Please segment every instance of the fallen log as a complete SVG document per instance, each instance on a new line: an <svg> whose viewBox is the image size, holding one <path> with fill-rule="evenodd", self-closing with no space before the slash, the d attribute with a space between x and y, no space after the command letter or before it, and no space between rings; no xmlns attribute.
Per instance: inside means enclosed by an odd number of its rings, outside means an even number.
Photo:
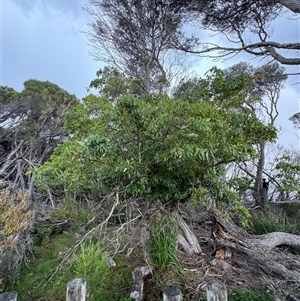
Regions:
<svg viewBox="0 0 300 301"><path fill-rule="evenodd" d="M300 236L288 233L280 232L275 232L262 235L252 235L232 222L217 215L213 215L212 219L212 234L215 245L221 245L225 247L229 247L234 249L238 252L242 252L247 255L247 262L244 267L249 267L264 276L265 279L277 278L276 283L282 283L282 287L286 290L288 286L291 291L300 287L300 257L279 248L281 246L287 246L300 247ZM277 284L276 286L277 290L282 290Z"/></svg>

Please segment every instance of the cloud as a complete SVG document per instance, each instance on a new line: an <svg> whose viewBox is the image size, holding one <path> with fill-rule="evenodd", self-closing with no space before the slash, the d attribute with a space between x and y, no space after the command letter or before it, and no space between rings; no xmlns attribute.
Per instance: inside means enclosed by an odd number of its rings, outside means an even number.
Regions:
<svg viewBox="0 0 300 301"><path fill-rule="evenodd" d="M69 19L75 19L87 14L83 11L82 7L86 4L87 1L81 0L52 0L48 1L44 0L10 0L14 3L21 8L22 12L29 18L33 16L37 10L41 12L44 16L49 17L54 17L58 14L65 17Z"/></svg>
<svg viewBox="0 0 300 301"><path fill-rule="evenodd" d="M76 12L81 12L81 6L88 1L68 1L18 0L12 0L3 3L2 36L2 56L0 85L6 85L14 88L20 92L23 88L23 82L31 78L41 80L48 80L57 84L71 93L75 94L80 98L86 95L85 88L94 77L96 72L100 67L100 63L96 63L88 54L89 50L86 37L78 31L84 30L87 19L83 14L79 16ZM76 8L70 8L71 3L73 5L80 2Z"/></svg>

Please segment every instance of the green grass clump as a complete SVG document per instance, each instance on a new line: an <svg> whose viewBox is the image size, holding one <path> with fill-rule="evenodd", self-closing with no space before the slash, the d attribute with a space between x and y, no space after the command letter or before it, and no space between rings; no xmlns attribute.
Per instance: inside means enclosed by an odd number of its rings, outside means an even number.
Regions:
<svg viewBox="0 0 300 301"><path fill-rule="evenodd" d="M228 293L228 301L274 301L274 297L269 293L268 292L264 292L258 293L248 289L244 288L240 289L234 289Z"/></svg>
<svg viewBox="0 0 300 301"><path fill-rule="evenodd" d="M177 230L176 225L173 219L169 217L164 217L161 221L154 223L151 227L150 232L151 244L150 249L150 253L154 263L155 267L159 270L166 270L174 266L178 265L178 261L176 256L177 248Z"/></svg>
<svg viewBox="0 0 300 301"><path fill-rule="evenodd" d="M91 241L81 243L80 249L80 253L73 267L74 278L85 278L87 282L88 294L88 300L92 301L96 301L107 300L103 299L103 295L108 278L107 277L109 268L106 257L102 252L101 246L99 242L95 244Z"/></svg>
<svg viewBox="0 0 300 301"><path fill-rule="evenodd" d="M270 213L268 217L267 217L261 214L256 214L252 216L251 221L251 225L248 230L250 234L259 235L275 232L282 232L286 231L286 227L283 221L274 215Z"/></svg>

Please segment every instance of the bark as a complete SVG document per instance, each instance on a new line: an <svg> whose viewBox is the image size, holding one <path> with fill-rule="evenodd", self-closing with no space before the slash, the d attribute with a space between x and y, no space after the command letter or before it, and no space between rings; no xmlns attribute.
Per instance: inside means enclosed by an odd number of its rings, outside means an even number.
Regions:
<svg viewBox="0 0 300 301"><path fill-rule="evenodd" d="M265 163L265 142L262 142L259 147L259 159L258 161L256 175L254 189L254 198L257 206L258 206L262 209L265 214L265 212L264 207L268 204L263 204L262 189L262 181L263 171Z"/></svg>
<svg viewBox="0 0 300 301"><path fill-rule="evenodd" d="M258 236L249 234L244 230L237 226L233 223L215 215L213 218L213 234L215 241L218 245L228 246L247 255L247 263L245 263L245 267L250 267L257 272L268 278L275 278L279 281L285 281L289 280L289 285L300 286L300 261L299 257L276 247L284 245L289 246L300 247L300 236L281 232L276 232Z"/></svg>
<svg viewBox="0 0 300 301"><path fill-rule="evenodd" d="M192 255L194 252L194 250L193 250L188 242L182 234L178 234L177 238L177 242L178 244L184 251L186 253L189 255Z"/></svg>
<svg viewBox="0 0 300 301"><path fill-rule="evenodd" d="M197 238L182 218L178 213L174 213L174 217L177 221L180 228L183 232L186 239L189 244L191 249L193 253L198 254L200 254L202 251L199 243Z"/></svg>

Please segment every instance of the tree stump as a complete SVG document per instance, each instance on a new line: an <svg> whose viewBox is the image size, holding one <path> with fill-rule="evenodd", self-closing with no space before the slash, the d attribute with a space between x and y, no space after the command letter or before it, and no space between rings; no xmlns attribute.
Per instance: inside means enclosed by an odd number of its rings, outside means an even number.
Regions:
<svg viewBox="0 0 300 301"><path fill-rule="evenodd" d="M15 291L11 291L13 292L8 292L0 294L0 301L17 301L17 297L18 293Z"/></svg>
<svg viewBox="0 0 300 301"><path fill-rule="evenodd" d="M85 301L86 299L86 280L83 278L76 278L69 282L67 285L66 301Z"/></svg>
<svg viewBox="0 0 300 301"><path fill-rule="evenodd" d="M177 287L173 286L168 286L164 288L163 293L163 301L182 301L182 294L181 290Z"/></svg>
<svg viewBox="0 0 300 301"><path fill-rule="evenodd" d="M222 283L218 281L213 280L208 282L207 281L206 289L207 297L207 301L227 301L227 290L226 286Z"/></svg>

